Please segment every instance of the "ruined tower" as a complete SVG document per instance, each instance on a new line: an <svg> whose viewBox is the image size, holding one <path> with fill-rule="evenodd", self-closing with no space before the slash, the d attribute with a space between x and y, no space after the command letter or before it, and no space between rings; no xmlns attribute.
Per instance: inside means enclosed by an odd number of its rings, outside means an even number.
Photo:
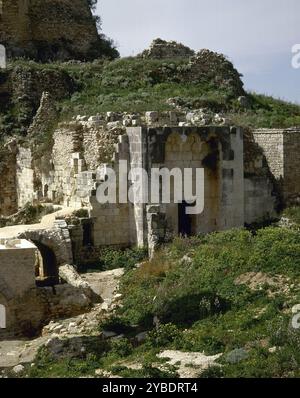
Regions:
<svg viewBox="0 0 300 398"><path fill-rule="evenodd" d="M97 31L96 24L92 14L87 0L0 0L0 43L6 46L8 58L22 57L21 56L41 61L77 59L82 60L90 60L101 56L101 40Z"/></svg>

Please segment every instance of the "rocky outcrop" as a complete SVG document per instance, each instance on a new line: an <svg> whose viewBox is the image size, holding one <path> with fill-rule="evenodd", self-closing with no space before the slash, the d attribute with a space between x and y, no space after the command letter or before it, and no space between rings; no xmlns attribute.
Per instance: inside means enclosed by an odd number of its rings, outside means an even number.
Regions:
<svg viewBox="0 0 300 398"><path fill-rule="evenodd" d="M2 117L2 112L14 110L17 114L14 118L7 119L5 124L0 124L0 135L6 136L17 135L26 135L28 128L32 122L32 120L41 104L42 97L45 92L49 93L54 102L67 98L76 90L76 85L73 79L66 72L59 68L55 69L35 64L25 64L10 67L4 71L0 72L0 113ZM45 97L42 102L45 103L46 99Z"/></svg>
<svg viewBox="0 0 300 398"><path fill-rule="evenodd" d="M204 82L211 81L216 84L222 89L232 91L232 96L235 97L246 95L243 87L243 83L241 79L242 75L235 69L233 65L224 55L205 49L203 49L196 54L190 61L185 75L187 80L197 82L202 81Z"/></svg>
<svg viewBox="0 0 300 398"><path fill-rule="evenodd" d="M28 130L28 135L39 135L48 132L51 128L57 119L58 113L54 102L51 96L48 92L43 92L40 103L40 105L34 118Z"/></svg>
<svg viewBox="0 0 300 398"><path fill-rule="evenodd" d="M88 0L29 0L25 1L3 0L0 30L0 42L6 46L8 58L21 57L25 57L41 61L56 60L68 60L72 59L85 60L92 60L108 54L110 49L110 55L118 55L117 51L108 47L106 41L98 34L95 20L91 12Z"/></svg>
<svg viewBox="0 0 300 398"><path fill-rule="evenodd" d="M243 83L241 79L242 75L235 69L233 65L224 55L205 49L203 49L196 53L194 51L180 43L173 41L169 42L159 39L152 41L150 48L141 53L138 57L149 59L154 59L167 60L179 58L185 59L188 63L177 66L173 64L168 65L167 62L157 69L155 73L155 79L159 81L172 80L184 83L193 83L197 84L202 82L205 83L210 82L218 87L228 93L232 92L232 97L238 97L245 96L245 92L243 88ZM246 97L244 101L248 99Z"/></svg>
<svg viewBox="0 0 300 398"><path fill-rule="evenodd" d="M161 59L182 58L187 58L192 56L196 53L192 49L182 44L175 41L166 41L158 38L154 40L151 44L149 49L147 49L142 53L139 56L143 58Z"/></svg>

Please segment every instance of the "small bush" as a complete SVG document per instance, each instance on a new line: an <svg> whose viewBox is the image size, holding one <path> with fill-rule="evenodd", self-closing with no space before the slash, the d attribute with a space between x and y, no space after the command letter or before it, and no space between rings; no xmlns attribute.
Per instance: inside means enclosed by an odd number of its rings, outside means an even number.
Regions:
<svg viewBox="0 0 300 398"><path fill-rule="evenodd" d="M100 258L100 262L102 270L110 270L118 268L122 268L131 269L135 267L137 263L138 263L145 259L147 255L147 251L145 249L137 248L122 250L117 250L109 248L105 248L102 252Z"/></svg>
<svg viewBox="0 0 300 398"><path fill-rule="evenodd" d="M88 218L89 216L89 211L87 209L81 208L81 209L74 211L73 215L76 217L81 218Z"/></svg>
<svg viewBox="0 0 300 398"><path fill-rule="evenodd" d="M132 352L133 347L132 346L129 340L125 338L121 338L119 339L112 339L110 344L111 350L110 349L110 354L115 355L119 357L125 357L129 356Z"/></svg>
<svg viewBox="0 0 300 398"><path fill-rule="evenodd" d="M157 347L159 348L167 346L172 343L177 339L180 338L181 334L180 330L173 324L169 323L170 324L159 325L157 329L155 329L148 333L147 340L153 347Z"/></svg>
<svg viewBox="0 0 300 398"><path fill-rule="evenodd" d="M288 208L282 213L283 217L285 217L289 219L298 226L300 226L300 208L299 206L296 206Z"/></svg>

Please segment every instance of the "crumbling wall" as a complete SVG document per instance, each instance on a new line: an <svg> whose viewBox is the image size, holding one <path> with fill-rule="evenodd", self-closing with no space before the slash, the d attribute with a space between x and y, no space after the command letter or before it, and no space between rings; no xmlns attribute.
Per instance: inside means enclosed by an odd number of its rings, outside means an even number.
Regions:
<svg viewBox="0 0 300 398"><path fill-rule="evenodd" d="M281 167L281 155L280 136L274 135L274 137L269 136L267 130L262 130L262 135L257 137L252 131L246 130L244 134L244 181L245 193L244 197L245 203L245 224L251 224L257 222L262 222L267 219L276 218L278 208L280 201L280 185L282 168ZM274 159L268 159L262 146L265 141L268 154L272 153L272 148L274 151ZM276 182L276 176L279 177Z"/></svg>
<svg viewBox="0 0 300 398"><path fill-rule="evenodd" d="M35 277L34 270L35 272L36 254L37 250L35 246L29 242L21 240L13 240L6 242L3 238L0 241L0 275L2 282L12 290L16 296L21 296L28 290L35 287Z"/></svg>
<svg viewBox="0 0 300 398"><path fill-rule="evenodd" d="M177 43L176 41L166 41L158 38L153 41L148 49L138 56L145 58L160 59L183 58L187 58L192 56L196 53L193 50L186 46L181 43Z"/></svg>
<svg viewBox="0 0 300 398"><path fill-rule="evenodd" d="M300 194L300 176L299 172L300 160L299 154L300 146L299 140L300 134L300 128L291 128L289 129L261 129L253 131L254 140L263 150L264 155L268 163L269 169L273 176L277 186L282 196L283 200L286 204L299 198Z"/></svg>
<svg viewBox="0 0 300 398"><path fill-rule="evenodd" d="M32 161L32 154L30 148L19 147L16 159L17 170L16 177L16 185L18 200L18 207L23 207L28 203L32 203L36 197L34 183L34 173Z"/></svg>
<svg viewBox="0 0 300 398"><path fill-rule="evenodd" d="M283 142L284 152L284 179L283 183L284 189L284 197L287 203L295 203L300 204L300 128L295 128L293 129L289 129L284 132Z"/></svg>
<svg viewBox="0 0 300 398"><path fill-rule="evenodd" d="M15 143L12 142L12 144L5 147L0 150L0 209L0 216L8 216L12 214L17 211L18 207L18 203L16 191L16 148Z"/></svg>
<svg viewBox="0 0 300 398"><path fill-rule="evenodd" d="M162 59L183 58L183 64L179 66L178 73L174 73L172 69L172 75L176 75L176 81L189 83L194 82L205 82L210 81L212 85L217 85L219 89L222 88L227 91L231 90L232 95L237 97L246 95L245 93L241 76L232 63L224 55L205 49L200 50L197 53L184 45L173 41L169 42L160 39L156 39L151 43L150 48L146 50L138 56L145 58ZM163 70L159 69L160 73L164 74Z"/></svg>

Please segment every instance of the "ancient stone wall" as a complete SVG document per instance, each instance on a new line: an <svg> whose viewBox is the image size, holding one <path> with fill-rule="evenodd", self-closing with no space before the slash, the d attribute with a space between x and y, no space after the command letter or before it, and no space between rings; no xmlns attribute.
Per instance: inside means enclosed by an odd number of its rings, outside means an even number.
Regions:
<svg viewBox="0 0 300 398"><path fill-rule="evenodd" d="M1 150L0 155L0 212L0 216L8 216L12 214L17 211L18 207L18 203L16 189L16 144L12 143Z"/></svg>
<svg viewBox="0 0 300 398"><path fill-rule="evenodd" d="M146 50L138 56L145 58L159 59L184 58L188 58L194 55L195 53L193 50L183 44L172 41L169 42L158 38L151 43L150 48Z"/></svg>
<svg viewBox="0 0 300 398"><path fill-rule="evenodd" d="M253 132L253 136L255 141L262 149L270 171L283 198L284 202L288 202L295 199L300 196L300 178L299 169L300 163L299 152L300 146L299 142L300 132L299 128L289 129L261 129Z"/></svg>
<svg viewBox="0 0 300 398"><path fill-rule="evenodd" d="M87 311L91 305L91 299L89 289L74 286L67 284L55 286L55 291L52 287L36 288L36 282L35 275L38 256L38 250L36 246L28 241L17 239L7 240L0 239L0 304L5 305L6 315L6 333L16 335L20 334L31 337L47 322L53 319L77 315ZM38 239L35 235L30 237Z"/></svg>
<svg viewBox="0 0 300 398"><path fill-rule="evenodd" d="M284 188L284 196L287 201L293 203L299 203L300 199L300 128L294 129L289 129L284 132L283 140L284 154L284 180L283 184Z"/></svg>
<svg viewBox="0 0 300 398"><path fill-rule="evenodd" d="M8 289L13 290L15 296L21 296L28 290L35 287L35 272L36 254L37 250L35 246L29 242L24 240L12 240L7 242L1 238L0 243L0 274L2 283L6 285Z"/></svg>
<svg viewBox="0 0 300 398"><path fill-rule="evenodd" d="M16 159L17 170L16 175L16 185L18 200L18 207L23 207L28 203L32 203L36 197L35 189L34 184L34 171L32 161L32 154L30 148L19 147Z"/></svg>

